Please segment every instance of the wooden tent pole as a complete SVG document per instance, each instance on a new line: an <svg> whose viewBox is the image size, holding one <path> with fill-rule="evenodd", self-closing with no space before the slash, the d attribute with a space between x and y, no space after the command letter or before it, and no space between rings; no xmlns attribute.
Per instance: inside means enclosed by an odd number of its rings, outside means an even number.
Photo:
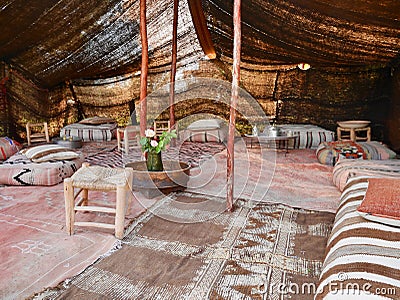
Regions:
<svg viewBox="0 0 400 300"><path fill-rule="evenodd" d="M233 57L232 80L232 91L230 107L229 133L228 137L227 154L227 209L232 212L233 206L234 184L234 141L236 117L236 111L237 107L240 77L241 42L241 0L234 0L234 7L233 20L234 26Z"/></svg>
<svg viewBox="0 0 400 300"><path fill-rule="evenodd" d="M147 126L147 87L148 65L148 43L147 36L146 13L146 0L140 0L140 31L142 50L141 68L140 87L140 132L143 137Z"/></svg>
<svg viewBox="0 0 400 300"><path fill-rule="evenodd" d="M171 128L173 128L175 124L175 109L174 105L175 91L175 78L176 74L177 52L177 36L178 18L178 14L179 0L174 0L173 26L172 45L172 60L171 65L170 88L170 95L169 99L170 111L170 124Z"/></svg>

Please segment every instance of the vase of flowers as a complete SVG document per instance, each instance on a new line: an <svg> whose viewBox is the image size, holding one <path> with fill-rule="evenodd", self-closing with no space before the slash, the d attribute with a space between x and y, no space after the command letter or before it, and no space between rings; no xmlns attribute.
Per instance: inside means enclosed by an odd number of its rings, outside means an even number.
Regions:
<svg viewBox="0 0 400 300"><path fill-rule="evenodd" d="M161 151L165 150L165 147L170 143L172 139L177 137L176 130L162 132L161 136L157 136L154 130L150 128L145 131L145 137L140 138L140 143L145 154L147 158L146 163L148 171L163 171L163 167L161 155Z"/></svg>

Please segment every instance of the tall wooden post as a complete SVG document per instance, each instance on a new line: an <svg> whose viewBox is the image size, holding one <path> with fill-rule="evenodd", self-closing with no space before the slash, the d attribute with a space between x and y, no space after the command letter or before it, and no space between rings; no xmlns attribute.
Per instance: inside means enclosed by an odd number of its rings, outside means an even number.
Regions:
<svg viewBox="0 0 400 300"><path fill-rule="evenodd" d="M172 58L171 65L170 88L169 105L170 111L170 124L171 128L173 128L175 124L175 109L174 111L175 85L176 66L177 60L177 36L178 18L178 14L179 0L174 0L173 26L172 43Z"/></svg>
<svg viewBox="0 0 400 300"><path fill-rule="evenodd" d="M230 107L229 134L228 138L227 153L227 209L232 212L233 206L234 184L234 141L236 117L236 111L237 107L240 77L241 42L241 0L234 0L234 7L233 20L234 26L233 57L232 80L232 91Z"/></svg>
<svg viewBox="0 0 400 300"><path fill-rule="evenodd" d="M146 0L140 0L140 31L142 50L141 70L140 85L140 132L143 137L147 126L147 87L148 65L148 43L147 36L146 13Z"/></svg>

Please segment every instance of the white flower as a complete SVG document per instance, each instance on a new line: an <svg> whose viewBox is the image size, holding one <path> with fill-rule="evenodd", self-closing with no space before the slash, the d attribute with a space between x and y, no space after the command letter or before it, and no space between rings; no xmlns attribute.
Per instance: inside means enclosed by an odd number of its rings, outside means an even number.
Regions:
<svg viewBox="0 0 400 300"><path fill-rule="evenodd" d="M158 146L158 142L154 140L151 140L150 145L153 147L157 147Z"/></svg>
<svg viewBox="0 0 400 300"><path fill-rule="evenodd" d="M145 129L145 136L151 138L155 136L155 131L151 129L147 129L146 131Z"/></svg>

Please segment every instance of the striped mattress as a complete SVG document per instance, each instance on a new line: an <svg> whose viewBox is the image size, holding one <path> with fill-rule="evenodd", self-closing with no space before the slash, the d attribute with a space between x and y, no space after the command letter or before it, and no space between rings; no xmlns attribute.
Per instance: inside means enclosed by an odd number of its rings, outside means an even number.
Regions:
<svg viewBox="0 0 400 300"><path fill-rule="evenodd" d="M340 160L335 166L333 170L333 183L338 187L340 191L343 191L348 179L352 177L365 175L377 177L400 177L400 159L380 160L347 160Z"/></svg>
<svg viewBox="0 0 400 300"><path fill-rule="evenodd" d="M316 149L320 143L325 142L333 141L335 138L335 132L325 129L315 125L307 124L283 124L278 126L282 131L286 133L290 132L293 135L298 135L299 137L295 142L294 148L303 149L311 148L312 149Z"/></svg>
<svg viewBox="0 0 400 300"><path fill-rule="evenodd" d="M91 125L76 123L65 126L61 129L60 133L60 137L67 136L80 137L84 142L91 141L109 141L116 137L117 125L116 123L103 124L99 125Z"/></svg>
<svg viewBox="0 0 400 300"><path fill-rule="evenodd" d="M342 300L359 299L374 299L378 300L389 299L399 299L400 295L400 228L369 221L359 216L356 210L362 201L368 186L368 177L355 177L350 179L342 195L340 204L331 234L328 240L326 255L322 269L315 300L338 299Z"/></svg>

